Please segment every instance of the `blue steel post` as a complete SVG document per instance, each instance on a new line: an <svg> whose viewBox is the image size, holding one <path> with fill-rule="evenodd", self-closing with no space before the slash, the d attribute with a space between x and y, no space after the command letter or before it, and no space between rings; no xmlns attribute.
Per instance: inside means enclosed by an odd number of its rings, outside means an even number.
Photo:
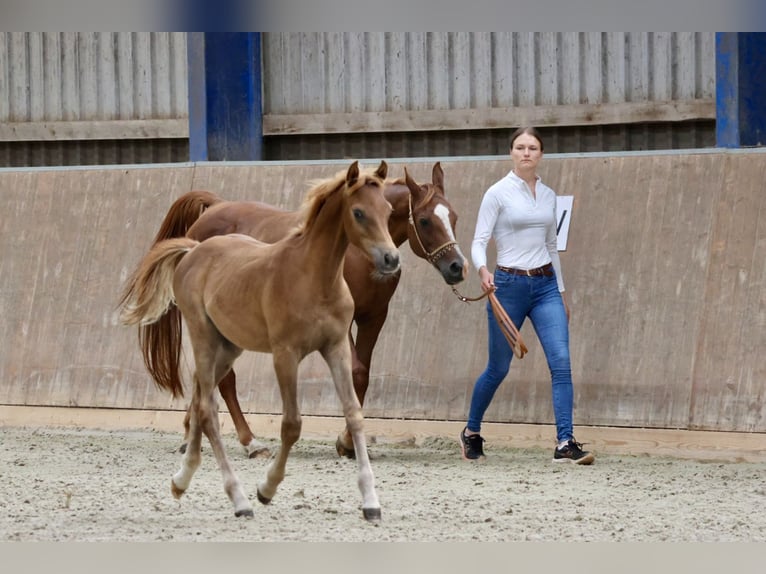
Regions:
<svg viewBox="0 0 766 574"><path fill-rule="evenodd" d="M206 96L205 59L204 55L205 34L200 32L187 32L188 93L189 133L189 152L191 161L204 161L208 160Z"/></svg>
<svg viewBox="0 0 766 574"><path fill-rule="evenodd" d="M190 161L257 161L262 159L263 138L262 134L261 69L260 33L188 33L189 82L189 107Z"/></svg>
<svg viewBox="0 0 766 574"><path fill-rule="evenodd" d="M758 146L766 144L766 33L755 32L751 33L716 33L716 136L717 146L730 148Z"/></svg>
<svg viewBox="0 0 766 574"><path fill-rule="evenodd" d="M716 142L718 147L739 147L738 115L737 102L737 78L738 66L737 33L716 33Z"/></svg>

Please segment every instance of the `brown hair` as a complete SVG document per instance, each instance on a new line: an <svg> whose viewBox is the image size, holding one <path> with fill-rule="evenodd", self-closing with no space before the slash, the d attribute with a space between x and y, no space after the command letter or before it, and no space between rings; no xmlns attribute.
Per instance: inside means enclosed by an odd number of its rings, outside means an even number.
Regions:
<svg viewBox="0 0 766 574"><path fill-rule="evenodd" d="M532 127L520 127L511 134L510 141L510 149L513 149L513 145L515 140L522 134L527 134L536 138L540 145L540 152L544 151L544 144L539 132L536 128Z"/></svg>

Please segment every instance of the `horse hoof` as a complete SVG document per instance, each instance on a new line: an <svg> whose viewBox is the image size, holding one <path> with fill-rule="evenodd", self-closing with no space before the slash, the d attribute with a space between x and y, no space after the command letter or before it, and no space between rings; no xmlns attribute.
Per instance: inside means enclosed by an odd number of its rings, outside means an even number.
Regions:
<svg viewBox="0 0 766 574"><path fill-rule="evenodd" d="M254 513L252 509L248 508L243 510L235 511L235 517L239 517L252 518L254 517Z"/></svg>
<svg viewBox="0 0 766 574"><path fill-rule="evenodd" d="M350 459L356 459L356 456L354 448L349 448L345 447L339 437L336 441L336 451L340 457L346 457Z"/></svg>
<svg viewBox="0 0 766 574"><path fill-rule="evenodd" d="M172 494L175 499L180 499L185 492L185 490L183 489L178 488L175 484L171 478L171 490Z"/></svg>
<svg viewBox="0 0 766 574"><path fill-rule="evenodd" d="M369 522L381 522L381 508L363 508L363 515L365 519Z"/></svg>
<svg viewBox="0 0 766 574"><path fill-rule="evenodd" d="M269 504L271 501L271 499L264 496L263 496L259 490L257 490L257 497L259 501L260 502L265 505Z"/></svg>
<svg viewBox="0 0 766 574"><path fill-rule="evenodd" d="M269 450L267 446L262 446L252 449L254 450L248 450L247 454L249 459L262 458L267 458L271 456L271 452Z"/></svg>

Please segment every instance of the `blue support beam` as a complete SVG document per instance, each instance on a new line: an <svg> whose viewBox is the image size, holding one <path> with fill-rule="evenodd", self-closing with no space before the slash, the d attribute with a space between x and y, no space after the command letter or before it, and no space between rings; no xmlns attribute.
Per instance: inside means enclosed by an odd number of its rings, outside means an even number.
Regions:
<svg viewBox="0 0 766 574"><path fill-rule="evenodd" d="M261 50L260 33L211 33L191 32L187 34L189 107L190 161L257 161L263 159L262 105Z"/></svg>
<svg viewBox="0 0 766 574"><path fill-rule="evenodd" d="M754 32L752 33L716 33L716 139L718 147L736 148L766 145L766 33Z"/></svg>

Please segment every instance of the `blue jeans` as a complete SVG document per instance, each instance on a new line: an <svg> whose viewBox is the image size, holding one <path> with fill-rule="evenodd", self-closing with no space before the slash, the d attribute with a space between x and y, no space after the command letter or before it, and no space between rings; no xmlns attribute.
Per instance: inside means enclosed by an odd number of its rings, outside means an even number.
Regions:
<svg viewBox="0 0 766 574"><path fill-rule="evenodd" d="M558 289L555 275L530 277L512 274L496 269L494 276L497 297L510 318L519 330L527 317L529 317L544 350L552 380L552 402L559 442L573 438L572 412L573 408L573 390L571 376L568 321L562 297ZM489 303L487 303L488 325L488 343L489 357L487 367L477 380L473 390L467 426L470 431L479 432L483 417L497 389L508 373L513 353L497 323Z"/></svg>

